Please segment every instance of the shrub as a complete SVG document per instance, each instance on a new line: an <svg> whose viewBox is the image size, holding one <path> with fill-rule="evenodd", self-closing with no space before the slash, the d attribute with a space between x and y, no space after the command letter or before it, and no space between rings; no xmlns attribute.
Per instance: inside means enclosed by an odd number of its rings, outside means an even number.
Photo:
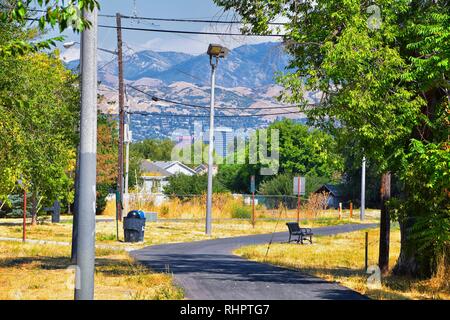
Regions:
<svg viewBox="0 0 450 320"><path fill-rule="evenodd" d="M105 209L107 204L107 200L106 198L110 192L114 189L115 185L110 183L98 183L97 186L96 192L97 196L96 207L96 214L101 214L103 213Z"/></svg>
<svg viewBox="0 0 450 320"><path fill-rule="evenodd" d="M169 182L164 188L163 193L169 196L176 195L181 199L186 198L182 196L191 195L199 195L203 194L207 192L207 175L196 175L190 176L182 174L176 174L168 178ZM213 189L213 193L218 193L227 191L225 187L214 178Z"/></svg>
<svg viewBox="0 0 450 320"><path fill-rule="evenodd" d="M167 216L169 213L169 207L166 205L162 205L160 208L160 214L163 216Z"/></svg>
<svg viewBox="0 0 450 320"><path fill-rule="evenodd" d="M252 214L250 207L245 206L241 206L235 205L237 206L233 206L232 211L232 218L243 219L250 219Z"/></svg>

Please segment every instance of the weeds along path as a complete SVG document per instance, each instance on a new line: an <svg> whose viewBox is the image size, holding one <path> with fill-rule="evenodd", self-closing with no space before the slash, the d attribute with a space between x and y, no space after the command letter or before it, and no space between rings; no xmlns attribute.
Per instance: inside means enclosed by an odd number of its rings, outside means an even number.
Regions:
<svg viewBox="0 0 450 320"><path fill-rule="evenodd" d="M268 243L273 235L273 242L286 242L288 238L287 232L271 234L266 234L211 240L153 246L130 252L135 259L157 272L168 272L174 275L175 283L183 288L187 299L235 300L262 299L281 299L285 300L318 299L368 299L360 294L345 287L300 272L261 263L246 260L233 254L232 251L242 246ZM378 224L347 224L335 226L316 228L312 229L315 235L331 235L376 227Z"/></svg>

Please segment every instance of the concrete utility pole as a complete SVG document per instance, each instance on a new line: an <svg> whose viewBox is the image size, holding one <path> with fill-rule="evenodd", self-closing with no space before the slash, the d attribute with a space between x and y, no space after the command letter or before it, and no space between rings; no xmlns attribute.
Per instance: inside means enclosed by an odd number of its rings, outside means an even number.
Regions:
<svg viewBox="0 0 450 320"><path fill-rule="evenodd" d="M361 198L360 215L360 219L361 221L364 220L365 216L365 192L366 172L366 159L364 155L362 160L361 179Z"/></svg>
<svg viewBox="0 0 450 320"><path fill-rule="evenodd" d="M124 185L125 183L124 192L124 208L125 212L129 212L129 158L129 154L130 144L132 141L132 133L130 130L131 123L130 120L129 106L127 108L126 120L125 129L125 145L126 143L125 152L125 172Z"/></svg>
<svg viewBox="0 0 450 320"><path fill-rule="evenodd" d="M124 124L125 120L124 107L125 101L124 88L123 65L122 35L121 24L121 17L120 13L116 13L117 35L117 46L118 62L118 66L119 94L119 133L118 156L118 166L117 187L119 198L120 199L116 199L117 213L119 221L122 221L123 197L124 164L123 146L124 144Z"/></svg>
<svg viewBox="0 0 450 320"><path fill-rule="evenodd" d="M124 185L125 183L124 192L126 194L128 194L129 184L129 148L131 141L131 132L129 128L130 128L130 115L131 114L127 113L127 119L125 127L125 137L126 135L125 144L126 144L125 151L125 172Z"/></svg>
<svg viewBox="0 0 450 320"><path fill-rule="evenodd" d="M92 300L94 296L95 247L95 220L96 198L96 162L97 140L97 54L96 50L97 46L97 7L92 12L85 8L83 11L83 16L92 23L91 27L82 32L82 44L81 97L80 147L79 192L79 196L77 200L78 216L77 257L76 283L80 285L75 287L75 300Z"/></svg>

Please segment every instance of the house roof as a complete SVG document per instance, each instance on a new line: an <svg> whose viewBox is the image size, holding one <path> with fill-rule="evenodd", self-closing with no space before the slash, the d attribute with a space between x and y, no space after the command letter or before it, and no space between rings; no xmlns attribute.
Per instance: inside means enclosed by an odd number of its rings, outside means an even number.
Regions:
<svg viewBox="0 0 450 320"><path fill-rule="evenodd" d="M160 176L171 176L172 174L164 168L160 166L159 166L155 163L151 162L147 160L145 160L141 162L141 166L140 167L142 172L155 173L155 175Z"/></svg>
<svg viewBox="0 0 450 320"><path fill-rule="evenodd" d="M324 191L328 192L334 196L337 197L339 197L343 195L342 188L342 186L340 185L324 184L313 193L320 193Z"/></svg>
<svg viewBox="0 0 450 320"><path fill-rule="evenodd" d="M170 176L174 174L168 171L168 169L174 165L178 164L178 165L191 172L194 174L198 173L189 167L178 161L158 161L152 162L148 160L145 160L141 162L141 171L146 172L157 173L158 175L165 176Z"/></svg>
<svg viewBox="0 0 450 320"><path fill-rule="evenodd" d="M194 171L198 173L200 172L208 169L208 166L204 164L201 164L195 168Z"/></svg>
<svg viewBox="0 0 450 320"><path fill-rule="evenodd" d="M166 169L170 167L179 161L154 161L153 163L157 166L161 168Z"/></svg>

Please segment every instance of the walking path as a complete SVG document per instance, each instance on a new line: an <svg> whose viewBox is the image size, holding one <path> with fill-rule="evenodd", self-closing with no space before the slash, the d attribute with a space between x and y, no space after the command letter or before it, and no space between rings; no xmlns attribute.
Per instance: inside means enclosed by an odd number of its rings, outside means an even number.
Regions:
<svg viewBox="0 0 450 320"><path fill-rule="evenodd" d="M232 254L232 251L242 246L268 243L271 239L275 242L286 242L289 236L285 231L281 233L256 235L183 243L161 245L153 246L129 252L135 259L156 271L173 273L175 282L184 289L186 298L191 299L231 300L246 299L281 299L285 300L298 299L367 299L363 295L335 283L328 282L322 279L296 271L247 260ZM313 229L314 235L331 235L375 227L377 224L348 224L343 225L317 228Z"/></svg>

